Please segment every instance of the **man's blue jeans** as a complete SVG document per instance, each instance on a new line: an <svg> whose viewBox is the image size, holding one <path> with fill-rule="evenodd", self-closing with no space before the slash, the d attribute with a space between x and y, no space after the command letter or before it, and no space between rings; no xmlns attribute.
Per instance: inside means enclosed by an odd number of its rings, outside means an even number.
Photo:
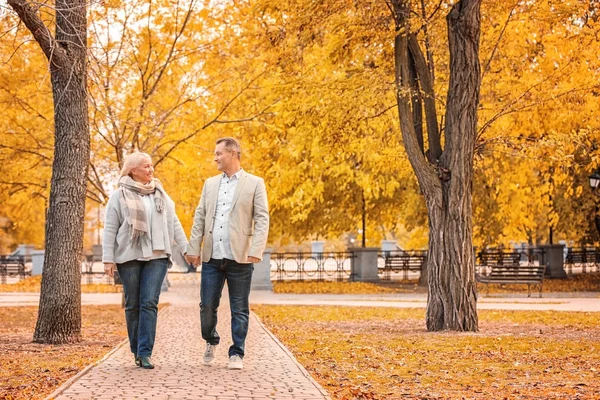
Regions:
<svg viewBox="0 0 600 400"><path fill-rule="evenodd" d="M125 310L127 329L132 353L140 357L151 357L155 340L159 297L162 283L167 272L169 262L167 258L162 258L148 261L141 261L135 260L116 265L122 281L125 298Z"/></svg>
<svg viewBox="0 0 600 400"><path fill-rule="evenodd" d="M233 343L228 352L229 356L238 355L242 358L244 357L245 340L248 332L249 316L249 298L252 274L254 268L252 263L241 264L229 259L216 260L211 258L208 262L202 262L201 279L201 294L200 313L202 337L208 343L215 345L219 344L220 337L216 329L217 323L217 311L225 281L227 281L231 313L231 330Z"/></svg>

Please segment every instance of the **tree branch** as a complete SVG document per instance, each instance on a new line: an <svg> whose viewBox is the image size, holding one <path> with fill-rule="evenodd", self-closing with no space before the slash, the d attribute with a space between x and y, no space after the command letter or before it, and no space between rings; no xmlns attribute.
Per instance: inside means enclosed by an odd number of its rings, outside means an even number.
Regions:
<svg viewBox="0 0 600 400"><path fill-rule="evenodd" d="M171 152L175 150L179 145L185 142L207 128L216 123L220 123L222 124L229 123L233 123L246 122L251 121L265 114L268 109L278 102L277 100L275 103L271 104L253 116L251 117L243 118L232 120L218 120L219 116L222 115L225 110L231 103L230 101L223 110L217 116L207 123L193 132L182 138L178 140L161 156L154 163L155 167L167 158ZM163 147L162 145L157 148Z"/></svg>
<svg viewBox="0 0 600 400"><path fill-rule="evenodd" d="M60 66L68 65L68 57L65 50L59 45L46 25L42 21L38 14L38 11L42 4L33 4L25 0L8 0L8 3L18 15L32 34L46 56L51 63Z"/></svg>
<svg viewBox="0 0 600 400"><path fill-rule="evenodd" d="M413 56L419 80L424 93L424 101L425 113L429 145L429 158L430 162L434 163L440 158L442 153L440 133L438 127L437 115L435 101L435 96L432 77L423 53L417 41L416 35L412 34L408 38L408 45L410 52Z"/></svg>
<svg viewBox="0 0 600 400"><path fill-rule="evenodd" d="M405 9L408 5L402 2L402 0L397 0L393 3L395 11L397 31L394 42L395 80L397 105L403 142L408 158L419 182L420 187L424 191L431 191L429 194L436 198L438 193L441 193L441 183L437 176L433 167L429 164L420 148L414 126L413 115L411 109L411 87L410 87L408 66L409 58L408 34L409 29L407 20L408 10Z"/></svg>
<svg viewBox="0 0 600 400"><path fill-rule="evenodd" d="M572 93L600 88L600 83L595 85L573 88L565 91L556 95L551 95L551 96L541 100L523 105L519 107L515 107L516 103L524 97L525 95L531 88L524 93L516 100L505 107L491 118L479 129L477 139L480 140L482 134L490 127L492 123L503 116L526 110L557 99Z"/></svg>
<svg viewBox="0 0 600 400"><path fill-rule="evenodd" d="M520 0L515 3L511 9L503 27L498 38L497 39L495 44L485 65L483 70L481 79L483 80L483 78L488 71L492 60L493 59L498 48L501 40L512 17L514 11L519 4Z"/></svg>
<svg viewBox="0 0 600 400"><path fill-rule="evenodd" d="M45 189L48 187L44 184L41 184L33 182L25 182L5 181L0 181L0 185L19 186L17 185L26 186L32 186L41 188Z"/></svg>

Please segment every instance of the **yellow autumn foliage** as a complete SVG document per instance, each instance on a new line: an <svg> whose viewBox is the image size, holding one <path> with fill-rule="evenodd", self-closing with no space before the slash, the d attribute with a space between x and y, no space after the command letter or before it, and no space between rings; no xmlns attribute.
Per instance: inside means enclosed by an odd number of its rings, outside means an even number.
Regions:
<svg viewBox="0 0 600 400"><path fill-rule="evenodd" d="M286 293L301 294L370 294L393 293L398 291L389 287L385 287L371 283L357 282L317 281L306 281L304 282L277 282L273 283L273 292L282 294Z"/></svg>
<svg viewBox="0 0 600 400"><path fill-rule="evenodd" d="M216 137L232 135L243 140L243 168L266 179L272 214L271 245L276 247L315 238L332 240L352 234L360 241L365 234L367 246L379 246L380 239L396 239L403 248L426 248L428 224L424 204L399 136L393 79L393 29L385 2L363 4L341 0L254 0L247 2L225 2L223 7L215 7L207 0L132 2L117 0L90 4L88 29L91 152L86 223L86 248L97 242L103 219L98 212L114 188L123 156L137 148L153 155L157 174L176 203L179 217L188 233L204 179L216 173L211 157ZM474 244L478 247L525 242L534 244L548 241L551 228L554 240L595 243L599 237L593 224L597 200L589 188L586 176L600 165L600 79L597 4L587 1L556 2L547 0L520 2L506 0L483 3L481 43L482 81L473 188ZM46 61L12 13L6 11L0 22L0 103L6 111L0 125L0 252L10 252L18 242L42 246L52 155L52 101ZM425 19L414 15L414 26L427 29L429 41L420 43L433 59L436 93L445 93L449 81L445 14L451 3L425 0ZM442 116L446 99L438 95L435 101ZM365 215L366 233L359 233Z"/></svg>

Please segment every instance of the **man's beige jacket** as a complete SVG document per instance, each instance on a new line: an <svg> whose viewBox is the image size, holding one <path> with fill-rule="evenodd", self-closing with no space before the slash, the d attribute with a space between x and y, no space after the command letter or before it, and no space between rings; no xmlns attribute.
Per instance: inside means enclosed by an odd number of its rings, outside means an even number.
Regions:
<svg viewBox="0 0 600 400"><path fill-rule="evenodd" d="M255 257L262 260L263 253L266 246L269 228L269 218L268 203L265 184L263 179L242 171L233 199L229 219L229 235L232 253L237 263L248 263L248 256ZM193 256L202 255L202 261L207 262L211 259L213 244L213 237L212 232L220 183L222 174L206 179L202 192L199 204L196 209L187 254Z"/></svg>

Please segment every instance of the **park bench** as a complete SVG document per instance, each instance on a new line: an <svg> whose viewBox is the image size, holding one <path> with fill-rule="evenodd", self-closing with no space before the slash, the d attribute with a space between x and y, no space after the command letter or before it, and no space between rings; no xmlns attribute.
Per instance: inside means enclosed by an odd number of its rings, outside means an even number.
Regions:
<svg viewBox="0 0 600 400"><path fill-rule="evenodd" d="M499 264L491 265L491 271L487 274L476 274L476 281L487 285L492 284L526 284L528 288L528 297L531 297L531 286L539 285L539 297L542 297L542 287L546 266L542 264L533 264L521 265L517 262L512 264ZM488 290L489 293L489 286L487 286Z"/></svg>
<svg viewBox="0 0 600 400"><path fill-rule="evenodd" d="M425 259L423 256L403 255L390 255L390 256L385 257L384 269L394 271L402 271L406 270L419 272L420 271Z"/></svg>
<svg viewBox="0 0 600 400"><path fill-rule="evenodd" d="M488 266L490 267L498 265L508 265L512 266L518 264L521 259L521 253L517 252L483 252L478 255L480 265Z"/></svg>
<svg viewBox="0 0 600 400"><path fill-rule="evenodd" d="M424 264L426 259L425 255L417 255L405 253L403 254L385 254L384 259L384 266L383 271L385 275L383 279L390 279L391 273L398 272L404 272L405 274L404 278L408 278L408 272L421 272L423 264Z"/></svg>
<svg viewBox="0 0 600 400"><path fill-rule="evenodd" d="M7 281L7 277L11 277L20 276L22 279L26 277L31 275L31 271L26 269L24 257L12 257L0 256L0 283L5 284Z"/></svg>

